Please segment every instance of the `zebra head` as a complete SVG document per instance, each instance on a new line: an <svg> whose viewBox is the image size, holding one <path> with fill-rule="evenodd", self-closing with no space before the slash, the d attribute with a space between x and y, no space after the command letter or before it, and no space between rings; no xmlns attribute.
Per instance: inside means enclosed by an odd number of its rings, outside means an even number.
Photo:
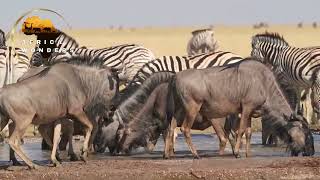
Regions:
<svg viewBox="0 0 320 180"><path fill-rule="evenodd" d="M262 34L258 34L252 37L251 47L252 46L251 56L255 58L264 63L266 63L275 64L273 63L275 56L274 56L277 52L277 48L284 46L289 46L289 45L285 40L283 37L276 33L269 33L267 32Z"/></svg>
<svg viewBox="0 0 320 180"><path fill-rule="evenodd" d="M251 42L252 47L251 56L264 63L265 63L264 54L262 50L262 42L259 40L261 39L259 39L254 36L252 39L252 44Z"/></svg>

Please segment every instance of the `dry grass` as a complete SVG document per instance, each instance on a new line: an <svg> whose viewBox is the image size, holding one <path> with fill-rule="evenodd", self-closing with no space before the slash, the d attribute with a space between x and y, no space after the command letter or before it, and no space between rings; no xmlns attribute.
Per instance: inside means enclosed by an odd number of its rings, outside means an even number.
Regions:
<svg viewBox="0 0 320 180"><path fill-rule="evenodd" d="M186 55L186 46L187 42L191 36L191 31L197 29L197 27L169 28L148 28L130 29L92 29L66 30L66 32L77 40L81 46L94 47L99 48L128 43L133 43L140 44L152 50L156 56L171 55ZM214 28L215 36L219 43L220 50L229 51L240 54L244 57L250 55L251 45L251 37L256 34L267 31L272 32L277 32L283 35L288 42L294 46L300 47L309 46L315 46L320 44L320 37L319 35L320 29L315 29L310 26L310 27L297 28L296 26L283 25L271 26L267 29L254 29L250 26L227 26L219 25ZM36 39L32 37L18 34L15 43L19 46L27 47L22 43L21 39ZM29 48L35 45L33 44L28 46Z"/></svg>
<svg viewBox="0 0 320 180"><path fill-rule="evenodd" d="M66 32L77 40L81 46L94 47L98 48L127 43L133 43L140 44L152 50L157 57L165 55L185 55L187 42L191 36L190 32L200 27L166 28L150 28L128 29L93 29L67 30ZM296 26L284 25L271 26L267 29L254 29L250 26L228 26L218 25L214 28L215 36L219 43L220 50L229 51L239 54L245 57L249 56L251 48L251 37L256 34L267 31L272 32L277 32L283 35L285 38L291 45L299 47L320 45L320 29L315 29L311 27L304 26L303 28L297 28ZM21 46L27 48L34 47L34 44L28 45L22 43L22 39L28 40L29 39L35 39L35 37L17 34L15 41L16 46ZM253 126L257 131L259 128L259 124ZM204 132L212 132L211 128Z"/></svg>

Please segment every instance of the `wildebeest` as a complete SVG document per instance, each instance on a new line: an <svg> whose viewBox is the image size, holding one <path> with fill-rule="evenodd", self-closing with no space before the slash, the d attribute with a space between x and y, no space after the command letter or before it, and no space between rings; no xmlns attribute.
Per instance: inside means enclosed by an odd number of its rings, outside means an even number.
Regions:
<svg viewBox="0 0 320 180"><path fill-rule="evenodd" d="M301 151L305 155L314 155L313 137L303 117L295 114L288 103L277 83L272 71L267 67L259 62L251 60L247 60L239 63L222 67L217 67L200 70L193 69L180 72L173 79L170 84L170 88L169 99L167 107L167 119L174 117L181 126L181 130L184 134L188 145L194 157L199 158L198 154L191 141L191 136L190 131L198 114L212 121L217 118L221 118L231 114L241 113L240 126L238 131L235 152L236 157L239 157L240 140L245 130L247 140L246 155L249 155L251 132L251 117L265 116L272 120L272 126L279 134L282 139L289 144L292 155L298 155ZM124 134L126 139L136 135L127 127ZM155 131L156 127L147 129ZM170 155L165 154L166 158Z"/></svg>
<svg viewBox="0 0 320 180"><path fill-rule="evenodd" d="M174 74L169 72L163 73L156 73L146 80L138 90L118 107L113 117L113 122L102 127L103 131L99 137L101 138L98 144L98 149L104 150L107 145L110 152L114 153L115 150L128 153L134 147L142 146L149 150L153 149L161 133L166 137L168 124L166 117L166 112L168 91L168 85L167 81L171 79ZM192 129L203 130L211 126L214 128L220 140L220 153L222 154L226 144L227 140L221 125L216 121L213 123L199 115L192 127ZM123 131L126 130L132 132L131 136L127 138L123 137L127 133ZM173 156L173 148L171 143L169 146L166 146ZM118 146L118 149L114 149L115 146ZM117 142L113 142L115 138ZM116 132L118 128L118 134ZM119 136L116 139L115 136ZM110 149L110 146L114 147ZM113 144L106 144L111 143Z"/></svg>
<svg viewBox="0 0 320 180"><path fill-rule="evenodd" d="M188 70L177 74L172 84L172 92L171 96L173 107L182 106L185 113L179 113L175 110L169 113L168 119L172 116L183 123L181 129L186 138L186 141L194 157L199 157L191 141L190 129L198 112L203 116L211 119L224 117L230 114L241 113L240 125L237 136L235 148L235 155L239 157L239 150L242 136L245 131L247 140L246 151L246 155L249 155L251 132L251 117L264 116L274 120L274 124L283 128L280 134L286 136L286 141L293 141L290 145L292 155L296 155L303 151L305 155L314 155L313 138L306 122L302 120L304 118L292 116L292 121L286 121L294 112L291 108L281 90L272 71L266 66L259 62L252 60L248 60L236 64L230 65L224 67L210 68L202 70ZM286 126L286 131L283 130Z"/></svg>
<svg viewBox="0 0 320 180"><path fill-rule="evenodd" d="M84 124L86 132L81 158L86 161L88 153L88 147L92 140L90 136L94 136L94 129L97 124L95 120L98 116L103 117L113 100L118 90L118 79L110 69L106 68L88 67L84 66L61 63L46 68L33 77L30 77L18 83L9 85L0 90L0 107L1 129L8 123L9 119L13 120L13 125L10 131L9 145L31 169L39 167L31 161L23 152L20 147L20 140L26 129L31 123L36 125L47 124L64 117L74 118ZM10 160L17 162L14 153L10 153ZM52 155L51 157L54 164L59 164L55 156ZM58 120L55 131L59 132L60 126ZM54 147L56 147L58 138L54 138ZM53 149L52 153L55 153L55 149Z"/></svg>

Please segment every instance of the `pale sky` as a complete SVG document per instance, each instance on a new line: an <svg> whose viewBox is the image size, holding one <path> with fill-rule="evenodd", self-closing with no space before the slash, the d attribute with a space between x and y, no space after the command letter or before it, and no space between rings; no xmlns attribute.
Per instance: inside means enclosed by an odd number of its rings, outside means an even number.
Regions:
<svg viewBox="0 0 320 180"><path fill-rule="evenodd" d="M223 0L219 1L215 0L123 0L88 0L84 1L80 0L2 0L1 4L0 19L0 28L6 30L13 25L14 21L23 13L33 8L39 7L52 9L62 14L72 26L74 28L88 28L92 27L96 28L114 26L132 27L155 26L201 26L219 24L231 25L238 24L251 24L262 21L272 24L296 24L301 21L308 23L315 21L320 22L320 14L319 9L320 5L320 1L314 0L267 0L263 1L259 0ZM61 21L57 18L52 21Z"/></svg>

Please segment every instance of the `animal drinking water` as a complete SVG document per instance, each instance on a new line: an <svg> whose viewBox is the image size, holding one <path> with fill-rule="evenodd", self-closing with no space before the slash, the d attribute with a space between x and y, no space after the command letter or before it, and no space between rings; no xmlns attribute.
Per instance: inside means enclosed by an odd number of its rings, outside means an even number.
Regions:
<svg viewBox="0 0 320 180"><path fill-rule="evenodd" d="M182 131L186 137L186 141L194 157L199 158L198 154L192 143L190 131L198 114L199 114L210 121L214 121L218 118L226 117L227 115L241 113L240 126L238 131L237 140L235 148L235 155L239 158L240 140L244 132L246 132L247 141L246 152L249 156L251 132L251 117L264 116L271 120L273 128L278 132L280 136L289 146L292 155L297 155L301 152L305 155L314 155L313 137L303 117L296 115L289 105L277 83L273 74L265 65L256 61L249 60L238 64L200 70L188 70L178 73L173 79L169 87L170 91L167 109L167 117L169 121L174 117L181 126ZM136 134L127 130L125 139L131 138ZM149 131L156 131L156 128L149 128ZM164 156L169 157L168 151Z"/></svg>

